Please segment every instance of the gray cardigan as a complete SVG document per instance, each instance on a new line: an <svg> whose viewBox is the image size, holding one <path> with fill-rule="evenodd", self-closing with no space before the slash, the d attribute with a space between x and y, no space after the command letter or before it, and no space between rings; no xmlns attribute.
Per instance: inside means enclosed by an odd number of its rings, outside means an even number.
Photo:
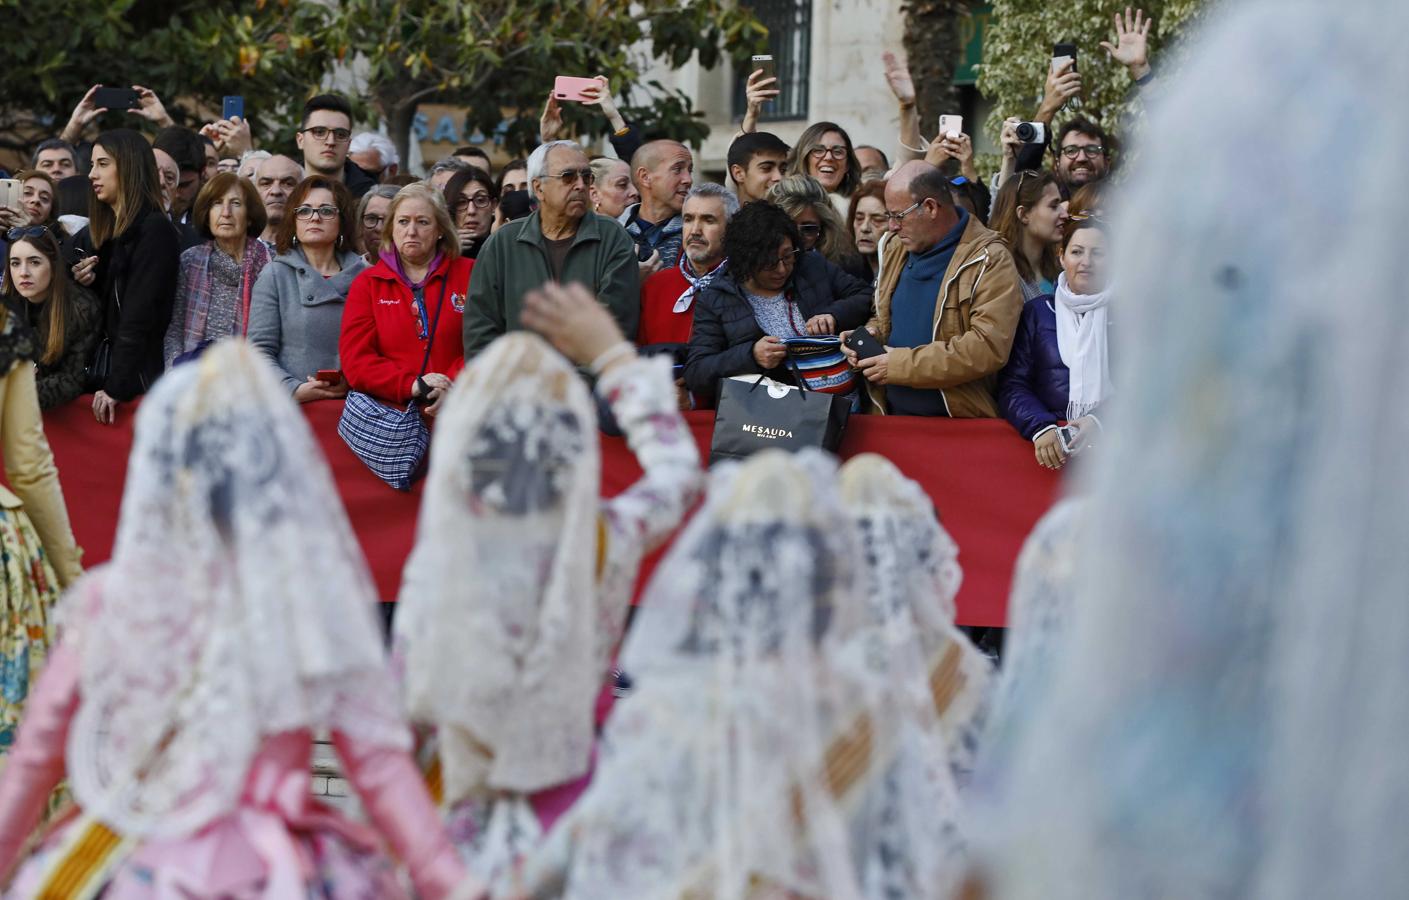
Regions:
<svg viewBox="0 0 1409 900"><path fill-rule="evenodd" d="M353 281L366 267L364 260L352 250L344 250L339 257L342 270L326 280L309 264L300 248L295 247L289 252L275 257L259 276L252 290L248 341L276 365L284 385L291 393L319 369L339 369L338 350L344 301Z"/></svg>

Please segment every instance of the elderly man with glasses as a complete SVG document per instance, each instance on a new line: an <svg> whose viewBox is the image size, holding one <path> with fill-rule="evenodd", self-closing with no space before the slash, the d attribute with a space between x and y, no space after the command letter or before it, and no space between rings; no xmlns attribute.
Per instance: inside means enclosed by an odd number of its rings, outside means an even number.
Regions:
<svg viewBox="0 0 1409 900"><path fill-rule="evenodd" d="M590 211L589 191L595 175L582 148L572 141L554 141L539 146L527 160L527 179L539 206L530 216L503 224L480 248L472 274L463 325L465 357L468 361L500 335L521 329L522 296L549 281L565 284L578 282L593 292L614 317L629 340L636 336L639 315L640 287L635 243L618 222Z"/></svg>
<svg viewBox="0 0 1409 900"><path fill-rule="evenodd" d="M296 142L302 154L305 171L307 175L321 175L342 182L356 199L360 199L378 181L349 160L352 132L352 109L348 100L339 94L322 94L310 98L304 106L302 124L296 135Z"/></svg>
<svg viewBox="0 0 1409 900"><path fill-rule="evenodd" d="M883 352L863 358L848 346L843 353L865 380L870 403L878 411L889 414L964 417L997 417L996 376L1006 363L1022 311L1023 298L1014 261L1002 238L953 202L949 182L937 168L919 160L902 165L887 182L884 195L889 231L880 241L875 313L866 327Z"/></svg>

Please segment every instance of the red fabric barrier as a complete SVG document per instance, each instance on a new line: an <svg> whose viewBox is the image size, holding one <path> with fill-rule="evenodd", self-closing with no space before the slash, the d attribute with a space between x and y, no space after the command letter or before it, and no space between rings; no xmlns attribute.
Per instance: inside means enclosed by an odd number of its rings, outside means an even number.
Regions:
<svg viewBox="0 0 1409 900"><path fill-rule="evenodd" d="M1028 532L1056 498L1060 477L1037 465L1031 447L1003 421L860 416L851 419L841 450L843 459L867 451L884 455L929 491L944 524L959 545L965 580L957 600L961 625L1003 625L1013 563ZM117 426L99 426L92 417L90 397L45 414L45 427L58 466L76 537L85 551L83 563L90 567L110 557L132 435L134 406L123 405ZM390 489L372 475L338 437L336 429L342 403L325 401L302 406L327 459L382 598L394 600L413 541L421 488L419 484L407 495ZM603 438L602 495L614 496L639 477L640 470L622 438ZM687 419L706 460L713 424L713 413L689 413ZM647 572L659 560L659 552L647 561Z"/></svg>

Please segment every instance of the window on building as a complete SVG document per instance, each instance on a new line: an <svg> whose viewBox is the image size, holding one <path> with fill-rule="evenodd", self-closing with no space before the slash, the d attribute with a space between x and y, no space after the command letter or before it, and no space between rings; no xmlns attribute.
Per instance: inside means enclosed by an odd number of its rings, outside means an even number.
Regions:
<svg viewBox="0 0 1409 900"><path fill-rule="evenodd" d="M763 107L761 121L808 119L812 14L812 0L753 0L746 4L769 32L768 42L778 75L780 95ZM736 80L734 103L734 117L739 120L746 111L745 84L751 70L746 64Z"/></svg>

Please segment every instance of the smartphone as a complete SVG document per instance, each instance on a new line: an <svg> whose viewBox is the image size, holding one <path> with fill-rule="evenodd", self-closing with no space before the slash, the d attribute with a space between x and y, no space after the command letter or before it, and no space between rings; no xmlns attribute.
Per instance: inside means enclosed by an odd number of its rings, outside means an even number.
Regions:
<svg viewBox="0 0 1409 900"><path fill-rule="evenodd" d="M0 179L0 206L18 210L23 210L21 202L23 189L22 182L16 179Z"/></svg>
<svg viewBox="0 0 1409 900"><path fill-rule="evenodd" d="M1072 62L1071 72L1077 72L1077 45L1073 43L1056 43L1053 48L1052 61L1052 67L1054 71L1068 60Z"/></svg>
<svg viewBox="0 0 1409 900"><path fill-rule="evenodd" d="M1072 455L1075 451L1076 444L1078 437L1078 429L1070 425L1058 427L1057 431L1059 443L1063 452L1068 455Z"/></svg>
<svg viewBox="0 0 1409 900"><path fill-rule="evenodd" d="M647 244L638 244L638 261L643 263L649 260L654 255L655 250Z"/></svg>
<svg viewBox="0 0 1409 900"><path fill-rule="evenodd" d="M319 369L315 374L316 380L329 384L338 384L342 379L342 373L336 369Z"/></svg>
<svg viewBox="0 0 1409 900"><path fill-rule="evenodd" d="M857 355L858 360L871 358L876 356L883 355L886 351L884 347L866 327L859 327L851 332L845 343L847 347L853 350Z"/></svg>
<svg viewBox="0 0 1409 900"><path fill-rule="evenodd" d="M230 120L236 117L244 119L244 102L242 96L226 96L223 98L222 119Z"/></svg>
<svg viewBox="0 0 1409 900"><path fill-rule="evenodd" d="M771 78L776 78L776 69L773 55L754 55L751 59L750 73L761 69L763 72L762 81ZM777 88L776 84L771 87Z"/></svg>
<svg viewBox="0 0 1409 900"><path fill-rule="evenodd" d="M599 88L601 83L592 78L565 76L560 75L555 78L553 94L556 99L580 102L589 99L583 95L582 90L588 87Z"/></svg>
<svg viewBox="0 0 1409 900"><path fill-rule="evenodd" d="M140 99L136 90L129 88L101 87L94 93L93 102L96 107L111 110L127 110L140 108Z"/></svg>
<svg viewBox="0 0 1409 900"><path fill-rule="evenodd" d="M938 129L941 137L945 137L956 138L963 133L963 120L962 116L952 115L940 115Z"/></svg>

